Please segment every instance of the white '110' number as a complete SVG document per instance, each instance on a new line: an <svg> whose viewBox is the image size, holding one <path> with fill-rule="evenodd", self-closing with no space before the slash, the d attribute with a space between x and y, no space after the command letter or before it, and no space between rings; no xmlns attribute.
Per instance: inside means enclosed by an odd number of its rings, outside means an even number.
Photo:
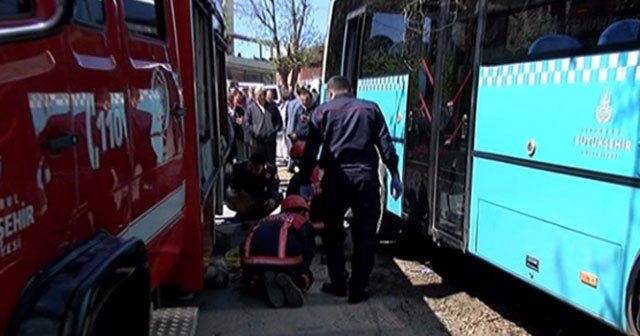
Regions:
<svg viewBox="0 0 640 336"><path fill-rule="evenodd" d="M78 94L73 104L77 104L77 111L85 111L85 124L87 148L90 164L93 169L99 169L101 154L122 147L128 137L128 130L127 121L124 110L124 101L122 93L111 93L111 101L110 108L106 110L101 109L97 112L93 94ZM97 129L98 143L94 143L93 132L93 121Z"/></svg>
<svg viewBox="0 0 640 336"><path fill-rule="evenodd" d="M101 148L103 152L121 147L124 143L124 139L127 135L126 119L122 112L124 111L118 106L116 106L110 111L101 111L98 116L97 121L97 126L100 132Z"/></svg>

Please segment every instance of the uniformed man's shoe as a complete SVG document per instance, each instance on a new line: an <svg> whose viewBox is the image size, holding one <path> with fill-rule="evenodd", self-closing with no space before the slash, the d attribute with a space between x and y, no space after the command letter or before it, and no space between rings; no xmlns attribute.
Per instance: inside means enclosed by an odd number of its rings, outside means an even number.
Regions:
<svg viewBox="0 0 640 336"><path fill-rule="evenodd" d="M267 271L264 275L264 287L268 301L275 308L279 308L285 305L285 299L283 291L280 287L276 282L276 275L271 271Z"/></svg>
<svg viewBox="0 0 640 336"><path fill-rule="evenodd" d="M298 286L295 285L291 278L287 275L283 273L276 274L275 280L282 290L285 299L287 304L292 307L301 307L304 302L304 295Z"/></svg>
<svg viewBox="0 0 640 336"><path fill-rule="evenodd" d="M367 287L363 290L350 290L349 292L348 303L351 304L356 304L360 302L367 301L370 296L370 291Z"/></svg>
<svg viewBox="0 0 640 336"><path fill-rule="evenodd" d="M322 284L322 291L329 294L340 297L346 297L347 295L347 290L346 286L338 286L330 282L329 282Z"/></svg>

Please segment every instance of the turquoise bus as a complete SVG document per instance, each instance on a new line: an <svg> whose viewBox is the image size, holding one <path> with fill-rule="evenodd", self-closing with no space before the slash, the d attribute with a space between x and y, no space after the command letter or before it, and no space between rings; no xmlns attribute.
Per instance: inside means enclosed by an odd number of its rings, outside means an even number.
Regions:
<svg viewBox="0 0 640 336"><path fill-rule="evenodd" d="M400 157L406 192L402 199L385 198L387 215L402 220L405 231L426 233L441 246L455 248L486 261L623 332L638 335L640 327L639 249L640 245L640 138L640 1L624 0L393 0L334 0L332 6L325 53L324 80L341 73L354 83L357 97L374 101L382 108Z"/></svg>

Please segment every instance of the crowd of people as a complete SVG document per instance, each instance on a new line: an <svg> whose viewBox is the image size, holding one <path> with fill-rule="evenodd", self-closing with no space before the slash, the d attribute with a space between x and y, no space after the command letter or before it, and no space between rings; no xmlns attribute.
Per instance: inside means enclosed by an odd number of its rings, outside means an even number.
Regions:
<svg viewBox="0 0 640 336"><path fill-rule="evenodd" d="M404 190L397 170L398 159L382 113L376 104L358 99L352 94L351 85L346 78L337 76L330 79L327 84L329 101L318 106L318 93L304 88L297 89L294 95L285 94L278 103L273 92L262 88L248 89L231 85L229 93L229 114L235 133L232 155L228 161L226 203L239 220L249 223L247 237L241 248L241 265L249 288L260 290L273 307L289 306L300 307L304 300L304 294L314 282L310 266L315 250L315 234L322 236L330 281L321 286L325 293L346 298L353 304L368 300L369 294L369 277L374 265L374 251L375 233L380 214L378 163L381 158L391 175L392 196L398 199ZM279 188L280 182L276 166L276 153L279 134L288 154L285 163L294 174L284 197ZM345 268L344 243L345 235L344 226L345 214L350 208L352 216L349 221L353 243L353 256L351 262L351 275ZM279 205L282 213L272 214Z"/></svg>
<svg viewBox="0 0 640 336"><path fill-rule="evenodd" d="M259 153L265 156L268 162L275 166L278 153L292 173L294 166L289 155L290 150L297 141L304 141L308 133L308 125L313 108L318 105L319 95L317 90L302 86L290 91L284 91L280 98L274 89L266 89L262 87L241 87L233 81L229 87L228 97L229 115L233 125L234 139L231 152L227 159L228 162L239 162L247 160L252 154Z"/></svg>

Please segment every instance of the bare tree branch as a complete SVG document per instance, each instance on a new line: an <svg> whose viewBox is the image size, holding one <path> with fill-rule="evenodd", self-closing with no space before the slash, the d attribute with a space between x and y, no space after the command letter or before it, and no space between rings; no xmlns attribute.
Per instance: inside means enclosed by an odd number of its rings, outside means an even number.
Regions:
<svg viewBox="0 0 640 336"><path fill-rule="evenodd" d="M317 58L310 55L309 48L318 42L319 35L313 26L313 22L310 16L312 9L311 0L244 0L248 5L244 6L245 10L241 11L243 18L253 29L253 34L262 36L270 42L274 55L272 61L280 78L282 86L287 89L297 84L297 76L304 67L308 65ZM317 54L317 48L312 50Z"/></svg>

